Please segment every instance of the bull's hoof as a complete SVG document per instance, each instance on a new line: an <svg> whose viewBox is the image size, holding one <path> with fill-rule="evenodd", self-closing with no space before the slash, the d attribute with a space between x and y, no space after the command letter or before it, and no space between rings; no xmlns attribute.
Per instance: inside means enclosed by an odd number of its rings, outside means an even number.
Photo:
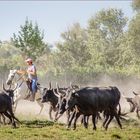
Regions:
<svg viewBox="0 0 140 140"><path fill-rule="evenodd" d="M96 128L94 126L93 129L94 130L96 131Z"/></svg>
<svg viewBox="0 0 140 140"><path fill-rule="evenodd" d="M13 130L14 129L16 128L16 124L14 122L12 125Z"/></svg>
<svg viewBox="0 0 140 140"><path fill-rule="evenodd" d="M68 126L66 126L66 129L69 130L71 128Z"/></svg>
<svg viewBox="0 0 140 140"><path fill-rule="evenodd" d="M76 127L73 127L73 130L76 130Z"/></svg>
<svg viewBox="0 0 140 140"><path fill-rule="evenodd" d="M59 119L54 119L54 122L57 122L58 120Z"/></svg>

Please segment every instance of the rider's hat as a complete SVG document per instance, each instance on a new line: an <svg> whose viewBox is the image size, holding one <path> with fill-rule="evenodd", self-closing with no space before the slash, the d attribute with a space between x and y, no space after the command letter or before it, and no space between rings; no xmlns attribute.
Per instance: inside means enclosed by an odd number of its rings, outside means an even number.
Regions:
<svg viewBox="0 0 140 140"><path fill-rule="evenodd" d="M31 58L27 58L26 61L27 62L32 62L32 59Z"/></svg>

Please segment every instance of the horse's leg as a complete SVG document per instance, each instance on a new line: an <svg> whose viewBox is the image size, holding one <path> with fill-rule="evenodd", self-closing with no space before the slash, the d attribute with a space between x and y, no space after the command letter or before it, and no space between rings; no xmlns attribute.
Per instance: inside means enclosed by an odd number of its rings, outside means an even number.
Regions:
<svg viewBox="0 0 140 140"><path fill-rule="evenodd" d="M137 107L136 111L138 119L140 119L139 111L138 107Z"/></svg>
<svg viewBox="0 0 140 140"><path fill-rule="evenodd" d="M15 100L13 108L13 112L15 113L17 106L17 105L19 101L20 100L24 98L20 95L21 96L17 96L19 97Z"/></svg>

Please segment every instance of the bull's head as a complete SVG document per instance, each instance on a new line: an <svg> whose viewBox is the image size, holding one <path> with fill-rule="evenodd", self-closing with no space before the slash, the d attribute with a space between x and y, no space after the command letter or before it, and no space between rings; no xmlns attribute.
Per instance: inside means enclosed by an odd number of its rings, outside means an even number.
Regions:
<svg viewBox="0 0 140 140"><path fill-rule="evenodd" d="M42 96L43 94L41 102L44 103L49 101L49 100L52 96L53 91L51 87L51 81L49 84L49 88L44 88L43 91Z"/></svg>
<svg viewBox="0 0 140 140"><path fill-rule="evenodd" d="M8 95L12 100L13 105L14 103L14 91L17 89L18 85L18 83L13 90L12 88L11 90L11 86L10 85L9 89L6 89L4 85L4 82L2 86L3 90L7 93L5 94L9 94Z"/></svg>
<svg viewBox="0 0 140 140"><path fill-rule="evenodd" d="M66 99L66 110L71 110L77 103L77 98L79 98L79 94L76 92L72 93L69 93L69 94Z"/></svg>
<svg viewBox="0 0 140 140"><path fill-rule="evenodd" d="M6 82L7 85L11 85L17 71L18 70L10 70L10 72L8 76L8 78Z"/></svg>
<svg viewBox="0 0 140 140"><path fill-rule="evenodd" d="M48 101L46 100L47 94L47 88L45 88L44 87L43 91L42 95L43 94L41 102L43 103Z"/></svg>
<svg viewBox="0 0 140 140"><path fill-rule="evenodd" d="M134 112L135 108L135 105L133 101L133 98L127 97L122 94L122 98L123 96L129 104L130 106L130 112Z"/></svg>

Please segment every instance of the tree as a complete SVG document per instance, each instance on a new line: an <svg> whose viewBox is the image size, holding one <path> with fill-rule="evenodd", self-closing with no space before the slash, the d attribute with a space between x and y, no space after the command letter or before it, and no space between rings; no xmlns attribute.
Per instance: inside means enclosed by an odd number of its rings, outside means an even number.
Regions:
<svg viewBox="0 0 140 140"><path fill-rule="evenodd" d="M122 11L123 10L117 9L110 9L106 10L102 10L95 15L95 17L91 17L89 21L88 34L88 47L92 57L90 61L89 60L89 65L93 70L97 68L100 71L108 69L111 67L115 67L117 62L118 62L119 58L120 49L119 46L124 35L124 27L126 26L127 20Z"/></svg>
<svg viewBox="0 0 140 140"><path fill-rule="evenodd" d="M26 19L25 24L20 26L20 30L17 36L14 32L13 36L12 41L15 46L15 47L20 48L23 53L23 56L26 57L31 57L35 60L37 57L42 55L44 51L46 46L44 42L43 41L44 36L42 31L39 28L37 22L34 26L31 20L30 22L28 19Z"/></svg>
<svg viewBox="0 0 140 140"><path fill-rule="evenodd" d="M138 11L136 12L140 12L140 0L133 0L132 2L132 6L133 10Z"/></svg>
<svg viewBox="0 0 140 140"><path fill-rule="evenodd" d="M63 39L63 43L58 43L57 46L58 50L58 54L57 54L61 60L58 62L62 62L61 65L63 68L70 69L74 69L79 67L85 67L86 62L89 58L90 57L89 53L87 49L86 43L87 39L87 34L85 30L81 28L79 23L75 23L72 27L65 32L61 34L61 35ZM66 61L63 61L64 60Z"/></svg>

